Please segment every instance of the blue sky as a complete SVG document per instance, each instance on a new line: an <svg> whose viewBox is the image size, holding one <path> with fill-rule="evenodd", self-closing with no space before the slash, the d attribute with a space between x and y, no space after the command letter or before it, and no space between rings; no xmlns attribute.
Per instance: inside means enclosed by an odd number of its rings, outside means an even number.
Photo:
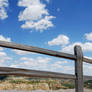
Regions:
<svg viewBox="0 0 92 92"><path fill-rule="evenodd" d="M65 52L74 54L73 53L73 48L76 44L80 45L83 49L84 55L88 56L90 59L92 56L92 0L0 0L0 40L19 43L29 45L36 46L49 49L54 50ZM69 73L73 73L74 69L74 63L68 60L51 57L38 54L30 53L7 49L2 49L1 47L0 53L0 57L2 57L1 63L0 67L1 66L18 67L23 68L34 69L47 70L59 72ZM92 65L86 64L88 65L84 65L85 74L92 75L91 68L92 70ZM5 60L3 57L6 57Z"/></svg>

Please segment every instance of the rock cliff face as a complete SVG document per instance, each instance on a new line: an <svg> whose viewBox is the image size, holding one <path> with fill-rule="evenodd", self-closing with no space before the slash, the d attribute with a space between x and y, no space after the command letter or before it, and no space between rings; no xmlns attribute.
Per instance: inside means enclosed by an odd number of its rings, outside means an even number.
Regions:
<svg viewBox="0 0 92 92"><path fill-rule="evenodd" d="M23 90L35 90L39 89L44 90L49 90L49 88L48 84L44 83L40 83L36 85L37 84L16 84L6 83L7 82L0 84L0 90L14 90L12 89ZM0 92L1 92L2 91L0 91Z"/></svg>
<svg viewBox="0 0 92 92"><path fill-rule="evenodd" d="M53 79L55 80L51 79L35 79L27 77L21 77L15 76L17 77L11 76L7 77L6 76L6 80L4 77L3 81L1 78L0 83L0 90L29 90L27 91L34 90L53 90L68 89L74 89L74 81L72 80L61 80ZM92 81L85 81L84 84L85 88L90 88L91 90L92 86Z"/></svg>

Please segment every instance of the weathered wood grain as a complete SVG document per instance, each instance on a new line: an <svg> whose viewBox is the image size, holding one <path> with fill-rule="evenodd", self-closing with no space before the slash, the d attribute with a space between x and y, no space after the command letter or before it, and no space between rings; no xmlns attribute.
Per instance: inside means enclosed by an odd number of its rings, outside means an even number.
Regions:
<svg viewBox="0 0 92 92"><path fill-rule="evenodd" d="M42 78L52 78L65 79L71 79L75 80L76 78L76 76L71 74L67 74L54 72L43 71L35 70L26 69L16 68L4 67L0 67L0 75L14 75L25 76L29 77ZM84 80L92 80L92 77L90 76L84 76Z"/></svg>
<svg viewBox="0 0 92 92"><path fill-rule="evenodd" d="M76 60L76 56L74 55L61 52L55 51L50 50L36 47L24 45L14 43L2 41L0 41L0 46L3 47L15 49L20 50L26 51L33 52L37 53L42 54L53 56L63 58L74 60ZM83 57L83 60L84 62L92 64L92 59L89 59L85 57Z"/></svg>
<svg viewBox="0 0 92 92"><path fill-rule="evenodd" d="M0 67L0 75L16 75L23 76L34 77L47 78L52 78L65 79L71 79L75 80L76 76L75 78L75 75L67 74L52 72L44 71L32 70L26 69L14 68L4 67Z"/></svg>
<svg viewBox="0 0 92 92"><path fill-rule="evenodd" d="M63 58L74 60L77 58L74 56L74 55L60 52L56 51L54 51L46 49L36 47L24 45L14 43L8 42L0 41L0 46L3 47L15 49L20 50L26 51L33 52L37 53L42 54L53 56Z"/></svg>
<svg viewBox="0 0 92 92"><path fill-rule="evenodd" d="M92 80L92 76L84 76L84 80Z"/></svg>
<svg viewBox="0 0 92 92"><path fill-rule="evenodd" d="M76 45L74 48L75 56L76 56L75 69L75 74L76 78L75 83L75 92L84 92L83 89L83 55L82 50L80 46Z"/></svg>
<svg viewBox="0 0 92 92"><path fill-rule="evenodd" d="M85 57L83 57L83 60L84 62L92 64L92 59L89 59Z"/></svg>

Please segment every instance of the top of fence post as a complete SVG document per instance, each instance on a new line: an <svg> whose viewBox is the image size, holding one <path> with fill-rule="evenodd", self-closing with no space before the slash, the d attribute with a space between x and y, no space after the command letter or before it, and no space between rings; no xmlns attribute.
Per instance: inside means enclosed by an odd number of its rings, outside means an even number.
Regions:
<svg viewBox="0 0 92 92"><path fill-rule="evenodd" d="M74 48L74 52L76 57L75 64L75 74L76 78L75 83L75 92L83 92L83 57L82 48L78 45L77 44Z"/></svg>
<svg viewBox="0 0 92 92"><path fill-rule="evenodd" d="M74 54L75 52L76 57L83 60L83 54L82 49L80 45L75 45L74 50Z"/></svg>

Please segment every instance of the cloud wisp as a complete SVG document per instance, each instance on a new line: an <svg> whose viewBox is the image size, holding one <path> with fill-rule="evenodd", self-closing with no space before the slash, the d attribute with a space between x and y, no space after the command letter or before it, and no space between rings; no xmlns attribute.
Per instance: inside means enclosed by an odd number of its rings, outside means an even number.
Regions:
<svg viewBox="0 0 92 92"><path fill-rule="evenodd" d="M3 41L11 42L11 38L10 37L6 38L2 35L0 35L0 40Z"/></svg>
<svg viewBox="0 0 92 92"><path fill-rule="evenodd" d="M15 64L11 64L10 67L21 68L31 69L45 71L62 72L65 73L74 73L74 67L73 66L65 65L69 63L69 62L63 60L57 61L53 61L53 59L52 58L37 56L39 57L34 58L30 57L21 57L19 60L15 61Z"/></svg>
<svg viewBox="0 0 92 92"><path fill-rule="evenodd" d="M1 49L0 47L0 66L7 66L7 62L11 61L13 59L11 57L7 55L7 54L2 47ZM0 35L0 41L4 41L11 42L11 38L9 37L7 37L7 38L2 35Z"/></svg>
<svg viewBox="0 0 92 92"><path fill-rule="evenodd" d="M8 0L0 0L0 20L3 20L7 18L8 17L6 8L8 7Z"/></svg>
<svg viewBox="0 0 92 92"><path fill-rule="evenodd" d="M92 41L92 31L91 33L87 33L86 32L85 37L88 41Z"/></svg>
<svg viewBox="0 0 92 92"><path fill-rule="evenodd" d="M48 41L48 45L52 46L56 45L57 46L61 45L65 45L69 44L69 37L65 36L67 35L59 34L61 35L57 35L59 36L50 41Z"/></svg>
<svg viewBox="0 0 92 92"><path fill-rule="evenodd" d="M74 47L75 45L80 45L82 47L82 49L84 52L92 52L92 42L84 42L83 44L82 42L74 42L74 43L71 43L69 40L71 39L68 36L62 34L58 35L58 37L55 38L53 38L53 40L50 41L48 41L48 44L49 46L61 46L61 50L59 51L66 52L66 53L74 53ZM90 34L85 34L85 37L87 39L88 38L88 40L91 40L91 33ZM89 37L89 38L88 38Z"/></svg>
<svg viewBox="0 0 92 92"><path fill-rule="evenodd" d="M18 55L27 55L32 54L36 54L36 53L25 51L13 49L12 51L16 53Z"/></svg>

